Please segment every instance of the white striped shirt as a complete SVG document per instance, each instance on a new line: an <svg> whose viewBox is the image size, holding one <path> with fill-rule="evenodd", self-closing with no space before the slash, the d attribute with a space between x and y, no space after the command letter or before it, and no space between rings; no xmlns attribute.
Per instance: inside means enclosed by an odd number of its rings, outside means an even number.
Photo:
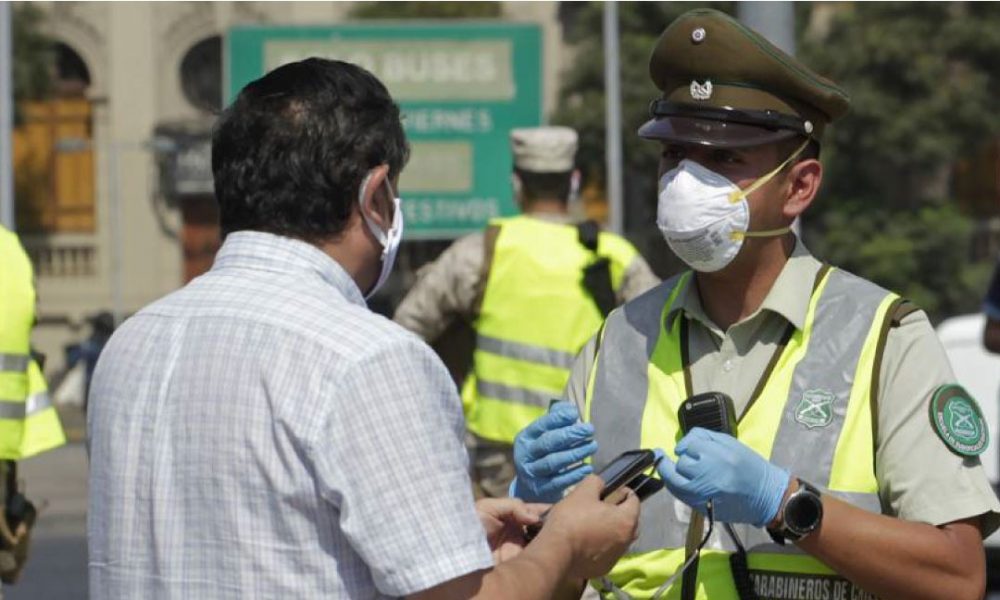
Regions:
<svg viewBox="0 0 1000 600"><path fill-rule="evenodd" d="M139 312L117 331L102 354L94 378L89 405L90 503L88 519L91 598L378 598L408 595L493 564L473 503L463 445L464 422L459 400L446 370L429 347L394 323L368 310L355 283L335 261L310 244L261 232L241 232L229 235L209 273Z"/></svg>

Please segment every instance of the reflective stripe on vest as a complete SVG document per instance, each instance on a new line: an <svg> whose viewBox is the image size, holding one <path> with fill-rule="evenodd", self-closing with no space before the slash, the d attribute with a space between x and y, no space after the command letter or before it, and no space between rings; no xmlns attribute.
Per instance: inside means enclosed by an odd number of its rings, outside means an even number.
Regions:
<svg viewBox="0 0 1000 600"><path fill-rule="evenodd" d="M0 372L22 372L26 371L30 358L28 355L18 354L0 353Z"/></svg>
<svg viewBox="0 0 1000 600"><path fill-rule="evenodd" d="M739 438L757 452L827 492L871 512L882 512L874 472L874 439L870 397L882 327L897 296L846 272L831 270L816 282L803 330L795 330L779 353L757 397L750 400L739 422ZM595 426L599 449L593 461L598 469L622 451L643 447L663 447L669 454L680 433L676 417L679 404L692 394L684 371L686 359L686 316L669 310L683 287L690 284L690 274L684 274L609 315L590 377L585 411ZM691 510L664 490L643 503L639 537L611 574L610 579L635 598L649 597L683 562L685 536ZM749 563L756 585L766 590L775 585L787 587L778 597L793 599L812 597L807 592L798 593L797 580L786 582L780 577L821 578L800 583L802 590L849 584L824 565L790 545L776 546L764 530L743 525L734 527L750 553ZM699 563L697 598L736 599L726 553L735 549L726 535L717 535ZM679 580L670 590L675 594L680 587Z"/></svg>
<svg viewBox="0 0 1000 600"><path fill-rule="evenodd" d="M17 419L22 420L52 406L49 394L46 391L30 395L24 402L18 402L0 401L0 419Z"/></svg>
<svg viewBox="0 0 1000 600"><path fill-rule="evenodd" d="M576 354L602 323L602 315L582 284L583 268L595 261L595 254L579 243L577 227L522 216L493 221L498 228L482 304L474 325L477 335L471 375L467 378L462 391L468 429L481 438L510 444L518 432L545 411L551 399L561 397ZM617 289L621 284L625 269L638 253L624 239L602 233L599 238L599 254L611 260L612 285Z"/></svg>

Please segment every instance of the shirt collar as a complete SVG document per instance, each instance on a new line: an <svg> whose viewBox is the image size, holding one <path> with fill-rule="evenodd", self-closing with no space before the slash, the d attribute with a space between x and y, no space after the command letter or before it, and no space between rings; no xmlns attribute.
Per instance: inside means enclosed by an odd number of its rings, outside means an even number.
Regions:
<svg viewBox="0 0 1000 600"><path fill-rule="evenodd" d="M238 231L227 236L215 259L212 270L239 268L286 273L297 273L317 276L339 292L347 301L360 306L366 306L364 298L356 283L338 262L317 247L303 241L287 237L259 231Z"/></svg>
<svg viewBox="0 0 1000 600"><path fill-rule="evenodd" d="M745 320L751 319L761 312L767 310L780 315L799 330L804 327L816 276L822 265L811 254L802 242L796 237L796 244L791 254L758 310ZM703 310L693 275L679 292L668 314L668 320L672 321L676 312L683 310L688 317L698 320L712 328L717 328Z"/></svg>

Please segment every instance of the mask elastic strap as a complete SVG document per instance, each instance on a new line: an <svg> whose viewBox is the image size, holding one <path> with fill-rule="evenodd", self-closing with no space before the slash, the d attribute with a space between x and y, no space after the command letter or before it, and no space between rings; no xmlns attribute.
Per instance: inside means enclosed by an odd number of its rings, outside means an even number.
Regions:
<svg viewBox="0 0 1000 600"><path fill-rule="evenodd" d="M729 197L730 203L738 203L744 198L758 189L769 181L803 151L811 140L807 138L802 144L781 163L775 169L758 179L746 189L736 190L730 193Z"/></svg>
<svg viewBox="0 0 1000 600"><path fill-rule="evenodd" d="M737 241L749 237L763 238L766 237L773 237L783 235L791 231L791 226L782 227L782 228L768 230L754 231L732 231L730 234L730 239Z"/></svg>
<svg viewBox="0 0 1000 600"><path fill-rule="evenodd" d="M389 231L382 231L365 212L364 199L367 186L374 172L370 170L365 176L359 189L358 196L359 207L363 220L373 235L383 248L387 248L390 238L389 233L392 229L392 225L397 218L394 214L390 223ZM388 179L388 173L384 182L389 192L389 197L394 198L394 192ZM370 207L374 209L374 199Z"/></svg>

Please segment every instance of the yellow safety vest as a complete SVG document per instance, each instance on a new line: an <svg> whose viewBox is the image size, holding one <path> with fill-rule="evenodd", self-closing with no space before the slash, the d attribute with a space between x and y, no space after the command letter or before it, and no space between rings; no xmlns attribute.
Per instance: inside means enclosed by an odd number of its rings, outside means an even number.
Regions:
<svg viewBox="0 0 1000 600"><path fill-rule="evenodd" d="M791 324L739 420L738 438L756 452L830 494L872 512L882 512L874 470L874 431L873 420L882 350L899 297L853 275L824 266L816 279L804 327L799 331ZM596 469L628 449L661 447L670 453L681 436L677 415L680 404L694 393L712 390L692 390L687 360L687 318L670 310L681 289L690 284L690 273L684 273L611 313L606 321L587 387L585 417L594 423L599 449L593 461ZM683 563L690 511L665 489L644 502L638 539L609 575L608 582L592 582L608 598L650 598ZM761 599L872 598L825 565L790 544L778 546L764 530L743 524L735 527L746 548L751 578ZM697 599L738 600L728 560L735 547L724 533L717 537L724 549L706 549L701 553L694 590ZM681 599L682 577L678 578L661 597Z"/></svg>
<svg viewBox="0 0 1000 600"><path fill-rule="evenodd" d="M548 222L527 216L495 220L490 224L499 228L480 310L473 324L477 337L471 375L466 378L462 395L469 430L482 438L510 444L518 432L545 412L550 399L561 397L575 355L600 326L603 316L582 283L584 268L598 257L580 243L576 226ZM597 255L609 258L613 289L620 288L625 270L638 253L630 243L619 236L603 232L598 237Z"/></svg>
<svg viewBox="0 0 1000 600"><path fill-rule="evenodd" d="M37 362L30 355L30 332L34 322L35 295L31 264L18 239L12 232L0 226L0 460L18 460L64 444L65 439L58 416L50 401L45 380Z"/></svg>

